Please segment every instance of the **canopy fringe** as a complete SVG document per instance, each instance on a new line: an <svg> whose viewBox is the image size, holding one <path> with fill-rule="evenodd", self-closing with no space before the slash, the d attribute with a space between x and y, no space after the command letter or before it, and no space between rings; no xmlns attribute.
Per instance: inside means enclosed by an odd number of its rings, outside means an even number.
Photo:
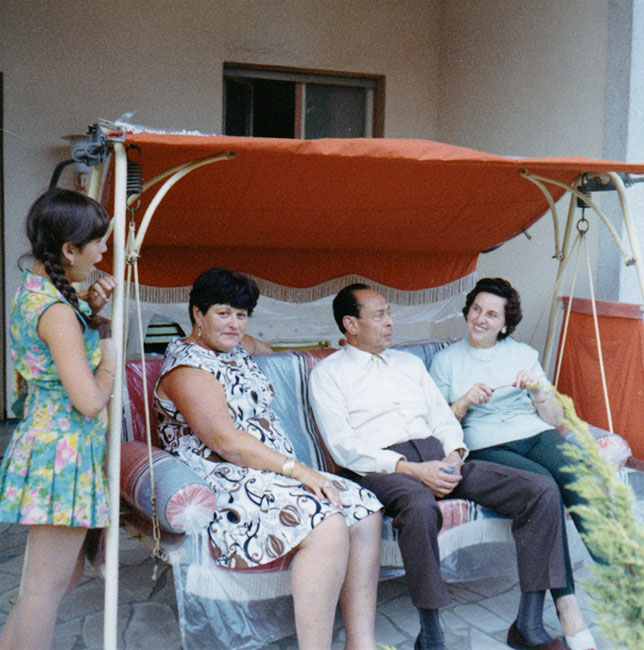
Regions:
<svg viewBox="0 0 644 650"><path fill-rule="evenodd" d="M312 302L336 293L349 284L360 282L366 284L381 293L389 303L409 306L430 304L451 298L456 295L466 293L474 287L477 273L473 272L461 278L441 286L419 290L400 290L379 283L357 274L350 274L307 288L290 287L278 284L250 274L245 274L255 280L260 290L261 294L273 299L285 302L298 303ZM140 299L145 303L163 304L188 302L191 286L173 287L159 287L140 285ZM105 274L97 270L93 275L92 282ZM129 297L134 299L134 289L130 288Z"/></svg>

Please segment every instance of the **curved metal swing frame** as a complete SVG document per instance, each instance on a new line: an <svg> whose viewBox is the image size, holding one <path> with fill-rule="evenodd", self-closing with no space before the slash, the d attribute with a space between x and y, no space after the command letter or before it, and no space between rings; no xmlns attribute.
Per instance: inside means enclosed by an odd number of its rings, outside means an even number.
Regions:
<svg viewBox="0 0 644 650"><path fill-rule="evenodd" d="M113 296L112 329L117 351L117 368L114 395L110 402L107 476L110 498L110 525L107 532L105 567L104 634L104 650L117 650L118 575L120 496L120 450L122 435L122 423L124 372L124 355L126 336L126 299L132 270L138 281L138 273L136 265L144 238L157 207L173 186L189 173L205 165L232 159L235 153L226 152L181 164L164 171L143 185L143 193L163 181L147 208L138 230L135 234L130 228L130 237L126 240L127 218L126 211L139 199L140 193L129 197L126 190L127 158L124 142L112 141L115 167L114 172L114 214L106 238L112 233L114 254L113 273L117 283ZM96 199L99 193L101 168L93 167L91 175L88 194ZM149 414L146 410L146 424L149 432ZM128 280L126 281L126 263L128 267ZM161 552L161 548L155 550L158 556ZM143 372L143 382L147 380Z"/></svg>
<svg viewBox="0 0 644 650"><path fill-rule="evenodd" d="M572 187L555 180L540 176L524 170L520 174L541 190L549 204L553 219L555 243L555 257L559 262L552 298L542 362L543 369L548 373L554 345L558 300L567 265L572 253L573 243L572 238L575 221L575 209L578 198L598 216L613 238L625 265L635 267L643 303L644 303L644 267L639 239L627 202L624 183L619 175L613 172L607 172L604 176L612 181L618 194L622 216L631 252L630 254L616 229L608 218L589 196L578 190L582 179L578 179ZM559 243L559 221L555 203L546 185L551 184L565 189L571 193L563 240Z"/></svg>

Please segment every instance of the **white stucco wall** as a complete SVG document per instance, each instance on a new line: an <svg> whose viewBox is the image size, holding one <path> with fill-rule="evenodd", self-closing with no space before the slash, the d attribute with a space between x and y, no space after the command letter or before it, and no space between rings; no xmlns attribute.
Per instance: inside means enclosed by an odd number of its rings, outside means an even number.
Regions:
<svg viewBox="0 0 644 650"><path fill-rule="evenodd" d="M105 3L70 0L4 0L0 5L0 69L4 74L6 257L5 281L8 301L20 279L15 260L28 248L22 225L29 205L46 187L56 163L69 156L60 136L82 132L99 118L115 119L127 111L136 111L132 121L160 128L222 132L222 65L229 61L381 74L386 76L385 130L388 137L435 138L437 124L439 0L269 0L115 0Z"/></svg>
<svg viewBox="0 0 644 650"><path fill-rule="evenodd" d="M385 136L390 137L430 138L502 154L603 156L607 55L610 32L610 6L629 4L631 0L291 0L115 0L109 3L83 2L79 0L4 0L0 5L0 69L4 74L6 256L6 294L11 297L18 280L16 257L27 248L22 225L28 205L46 186L55 164L68 155L59 136L83 131L99 117L116 118L126 111L136 111L132 121L161 128L187 128L216 133L221 131L223 61L232 61L382 74L386 76ZM550 219L544 219L531 229L532 242L521 236L480 260L480 275L502 275L514 283L524 296L525 322L517 334L526 341L548 296L556 268ZM417 336L461 333L460 319L417 331ZM592 248L596 256L597 228L591 231ZM543 344L543 330L536 338L537 348Z"/></svg>
<svg viewBox="0 0 644 650"><path fill-rule="evenodd" d="M615 56L617 60L612 67L614 69L623 62L628 73L625 79L626 91L615 97L615 110L610 113L611 120L607 122L607 131L619 120L623 158L630 161L644 160L644 90L644 10L644 0L634 0L629 11L622 12L619 16L622 21L629 20L632 37L628 42L616 38L620 48L616 47ZM619 292L616 298L620 301L643 304L641 281L633 266L626 267L619 259L619 285L615 285ZM640 249L644 251L644 183L638 183L629 190L629 204L634 225L637 230ZM614 30L626 31L620 22L615 21ZM617 106L622 107L622 112L618 113ZM626 102L626 110L620 105ZM626 236L622 228L622 237Z"/></svg>
<svg viewBox="0 0 644 650"><path fill-rule="evenodd" d="M568 155L602 157L605 77L610 3L603 0L536 0L529 2L498 0L483 2L476 0L452 0L444 3L441 18L441 97L438 132L439 140L500 154L523 156L547 156ZM507 278L522 294L524 321L517 331L517 338L528 341L551 291L558 266L552 257L554 251L552 219L547 216L530 229L531 241L522 235L479 259L480 276L501 276ZM596 258L599 226L594 226L589 233L591 248ZM534 343L541 349L545 336L545 326L538 330ZM558 205L562 218L567 217L568 201ZM454 324L447 321L439 330L454 328Z"/></svg>

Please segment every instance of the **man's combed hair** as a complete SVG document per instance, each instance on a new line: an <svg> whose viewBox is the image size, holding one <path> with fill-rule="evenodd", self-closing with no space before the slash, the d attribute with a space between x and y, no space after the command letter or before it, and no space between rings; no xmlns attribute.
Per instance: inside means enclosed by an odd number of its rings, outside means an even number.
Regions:
<svg viewBox="0 0 644 650"><path fill-rule="evenodd" d="M360 306L355 296L355 292L361 290L369 290L372 288L367 285L362 283L355 283L343 288L335 297L333 301L333 308L334 318L341 332L345 335L346 331L343 322L344 316L353 316L359 318L360 314L359 312Z"/></svg>
<svg viewBox="0 0 644 650"><path fill-rule="evenodd" d="M244 309L250 316L259 299L259 290L254 280L240 273L219 267L214 267L202 273L195 281L190 292L189 305L189 315L193 326L194 320L193 307L197 307L201 313L205 315L211 306L215 304L229 305L236 309Z"/></svg>
<svg viewBox="0 0 644 650"><path fill-rule="evenodd" d="M479 293L484 292L499 296L506 299L505 310L505 321L506 333L499 332L498 339L501 340L511 335L522 319L522 313L519 293L509 282L501 278L482 278L477 283L473 289L467 294L465 305L463 309L463 314L466 319L472 304Z"/></svg>

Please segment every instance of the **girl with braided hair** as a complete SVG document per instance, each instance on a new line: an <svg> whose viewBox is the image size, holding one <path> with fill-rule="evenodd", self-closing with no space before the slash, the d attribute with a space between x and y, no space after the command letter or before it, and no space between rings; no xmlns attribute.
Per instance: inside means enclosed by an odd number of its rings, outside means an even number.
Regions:
<svg viewBox="0 0 644 650"><path fill-rule="evenodd" d="M107 248L102 238L108 228L108 217L100 204L77 192L54 188L37 199L27 215L27 233L35 260L32 271L26 270L11 306L10 351L16 374L16 400L12 408L21 421L14 432L0 467L0 521L30 526L20 594L0 637L0 650L50 649L58 607L64 595L82 579L85 538L88 530L108 526L107 486L103 468L107 422L106 406L113 388L116 360L114 346L98 313L108 301L115 285L114 278L104 278L92 285L86 295L78 296L72 284L86 280Z"/></svg>

